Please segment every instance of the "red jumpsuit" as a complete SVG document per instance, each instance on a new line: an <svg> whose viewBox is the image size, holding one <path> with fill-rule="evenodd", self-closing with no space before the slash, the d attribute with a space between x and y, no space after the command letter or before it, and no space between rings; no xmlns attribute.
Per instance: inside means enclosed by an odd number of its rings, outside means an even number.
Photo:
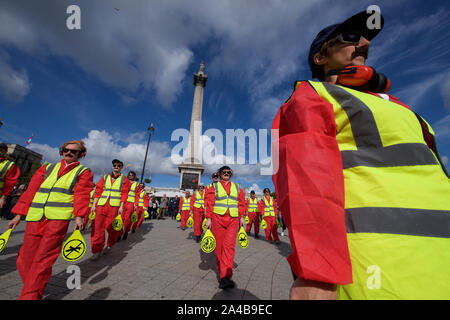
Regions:
<svg viewBox="0 0 450 320"><path fill-rule="evenodd" d="M0 196L8 196L12 193L20 175L20 169L13 163L10 168L6 173L4 179L4 183L3 187L0 191ZM0 157L0 163L7 159L3 157Z"/></svg>
<svg viewBox="0 0 450 320"><path fill-rule="evenodd" d="M144 218L144 213L146 207L148 210L149 204L149 198L148 194L144 194L144 201L143 206L139 206L139 200L141 191L138 186L136 189L136 200L135 205L136 203L137 209L138 221L133 223L132 224L132 230L136 231L135 230L142 225Z"/></svg>
<svg viewBox="0 0 450 320"><path fill-rule="evenodd" d="M49 220L45 216L39 221L27 222L25 231L23 244L19 252L16 264L19 273L23 283L23 287L19 299L42 299L45 288L51 276L52 270L52 266L60 254L62 245L66 235L70 220ZM73 213L75 217L84 217L89 214L90 193L92 189L93 175L90 170L85 170L79 177L78 182L74 188L73 209ZM14 214L18 214L26 216L35 195L43 182L46 171L46 166L44 165L36 171L31 180L27 189L12 210ZM80 163L75 161L67 166L64 159L61 162L61 168L58 174L58 178L67 173Z"/></svg>
<svg viewBox="0 0 450 320"><path fill-rule="evenodd" d="M133 202L128 202L128 197L127 200L124 204L124 210L122 215L123 223L123 227L124 233L129 233L132 225L131 218L131 216L134 212L137 205L136 203L137 193L138 186L136 186L135 195L135 199L134 197ZM130 186L134 183L130 181Z"/></svg>
<svg viewBox="0 0 450 320"><path fill-rule="evenodd" d="M91 249L93 254L101 251L105 245L105 228L108 235L107 247L112 247L117 241L118 237L122 235L123 231L115 231L112 226L112 222L118 215L119 206L110 206L110 199L108 198L106 203L101 206L97 205L96 209L95 224L95 231L91 240ZM121 193L121 203L127 201L129 191L132 183L125 177L123 181ZM96 186L95 198L100 198L103 192L104 184L104 176L99 181ZM114 176L111 172L112 182L113 184L115 180L119 175Z"/></svg>
<svg viewBox="0 0 450 320"><path fill-rule="evenodd" d="M246 231L248 234L251 230L252 226L252 224L254 225L254 229L255 235L258 235L259 233L260 224L259 221L260 214L257 210L257 212L248 212L249 204L249 199L246 199L246 213L248 214L249 222L247 225L247 229Z"/></svg>
<svg viewBox="0 0 450 320"><path fill-rule="evenodd" d="M235 249L237 235L239 228L239 222L240 218L244 217L245 211L245 195L242 189L239 190L238 201L238 208L239 216L234 218L230 216L228 210L223 216L214 213L213 209L215 202L215 190L214 187L207 189L205 196L206 214L206 219L211 218L211 230L216 240L216 246L215 251L217 265L217 269L220 275L220 279L227 277L231 279L233 272ZM228 195L230 194L231 182L226 183L222 180L217 183L222 183L223 186Z"/></svg>
<svg viewBox="0 0 450 320"><path fill-rule="evenodd" d="M184 230L186 227L186 223L190 215L190 210L182 210L182 208L184 201L188 201L190 204L190 202L192 195L189 199L185 196L180 198L179 209L179 211L181 215L181 228Z"/></svg>
<svg viewBox="0 0 450 320"><path fill-rule="evenodd" d="M194 207L196 191L194 193L191 197L190 206L192 213L193 211L194 227L194 234L195 236L199 236L203 233L202 224L203 221L205 217L205 210L204 205L199 208ZM199 192L202 196L205 191Z"/></svg>
<svg viewBox="0 0 450 320"><path fill-rule="evenodd" d="M279 241L279 239L277 229L276 217L278 212L277 211L277 204L275 199L273 199L273 208L275 216L267 216L262 218L267 222L267 226L265 230L266 238L268 241L272 241L272 237L273 235L273 240L278 241ZM262 216L264 216L265 209L265 204L264 199L261 199L258 205L258 209ZM270 203L270 195L269 197L265 196L268 202Z"/></svg>

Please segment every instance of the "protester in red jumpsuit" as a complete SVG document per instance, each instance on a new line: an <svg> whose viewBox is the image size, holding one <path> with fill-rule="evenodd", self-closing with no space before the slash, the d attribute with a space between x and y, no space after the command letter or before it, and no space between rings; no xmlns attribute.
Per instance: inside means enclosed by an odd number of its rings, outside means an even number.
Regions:
<svg viewBox="0 0 450 320"><path fill-rule="evenodd" d="M255 212L249 212L249 209L250 201L254 201L256 206L259 204L255 196L255 191L252 190L250 193L250 198L246 199L246 212L249 219L249 223L247 224L247 228L246 233L250 233L253 224L254 228L255 238L259 239L259 235L260 221L259 222L260 215L259 208L257 208Z"/></svg>
<svg viewBox="0 0 450 320"><path fill-rule="evenodd" d="M50 279L52 271L52 266L61 252L61 248L67 232L70 220L51 220L46 218L45 211L40 221L27 221L23 244L19 252L17 260L17 268L23 283L22 291L19 299L31 300L42 299L45 288ZM78 175L78 180L73 189L73 214L75 218L75 228L81 229L83 225L83 219L89 212L90 193L92 189L93 175L91 171L87 169ZM12 211L17 216L7 225L14 229L20 222L22 216L27 216L36 194L47 177L47 165L43 165L34 174L27 189L20 198ZM86 151L83 141L69 141L63 145L60 152L63 156L58 174L58 180L76 168L80 164L77 160L85 155Z"/></svg>
<svg viewBox="0 0 450 320"><path fill-rule="evenodd" d="M96 185L96 189L94 203L91 209L91 212L96 212L95 221L95 231L94 235L91 239L91 248L93 255L92 259L97 261L103 249L103 254L107 254L111 248L117 241L123 231L117 231L113 229L112 224L113 220L117 217L118 214L122 215L124 208L124 204L127 200L129 191L132 183L125 177L120 174L123 167L123 163L115 158L112 162L113 164L113 172L102 177ZM104 205L97 205L104 191L105 179L111 179L111 185L118 179L123 179L123 181L120 192L120 203L117 207L110 204L110 198L109 195ZM108 234L107 246L105 249L105 228Z"/></svg>
<svg viewBox="0 0 450 320"><path fill-rule="evenodd" d="M232 279L235 249L237 234L240 227L245 225L244 214L245 216L245 192L239 187L238 194L238 217L231 217L229 208L224 215L214 213L214 206L216 202L216 195L214 186L207 190L205 197L206 213L206 228L210 228L216 240L216 245L215 252L220 281L219 286L222 289L232 288L236 285ZM221 185L229 197L232 184L230 180L232 176L232 170L227 166L223 166L219 171L220 181L216 183Z"/></svg>
<svg viewBox="0 0 450 320"><path fill-rule="evenodd" d="M0 208L3 208L6 202L8 196L12 193L20 175L20 170L13 162L10 167L8 165L9 159L8 161L7 156L8 146L4 143L0 143L0 162L4 167L0 173L0 179L3 180L3 186L0 190Z"/></svg>
<svg viewBox="0 0 450 320"><path fill-rule="evenodd" d="M264 188L264 198L259 201L258 208L259 212L260 212L267 224L265 231L266 239L272 243L274 239L276 245L280 243L278 235L277 228L276 217L278 212L277 209L277 205L276 200L271 197L269 188ZM266 207L265 202L265 198L268 204L272 198L273 204L273 210L274 216L270 215L265 215Z"/></svg>
<svg viewBox="0 0 450 320"><path fill-rule="evenodd" d="M194 192L194 193L191 198L190 205L190 209L192 213L193 211L194 227L194 234L196 238L196 243L200 242L202 231L203 233L202 227L202 223L205 217L205 210L204 203L200 207L200 208L195 207L194 205L196 201L197 192ZM198 190L199 194L203 197L203 202L204 200L204 193L205 195L204 187L203 185L199 185Z"/></svg>
<svg viewBox="0 0 450 320"><path fill-rule="evenodd" d="M137 181L136 174L134 171L130 171L127 176L128 180L129 180L131 185L129 195L127 201L124 205L124 211L122 215L123 223L123 228L124 232L123 236L123 240L126 240L129 232L130 232L132 224L131 219L131 215L135 212L137 212L137 208L136 201L137 196L136 192L137 186L136 184L133 191L133 186Z"/></svg>
<svg viewBox="0 0 450 320"><path fill-rule="evenodd" d="M148 210L150 198L149 197L145 190L145 185L144 183L140 183L136 189L136 200L135 204L137 208L138 221L133 223L132 224L131 228L133 233L137 230L136 229L142 225L144 218L144 212ZM140 200L143 195L143 203L140 203Z"/></svg>
<svg viewBox="0 0 450 320"><path fill-rule="evenodd" d="M181 215L181 229L184 230L185 230L187 221L190 216L191 209L190 208L190 202L191 200L190 191L186 191L185 193L185 197L180 197L179 211ZM185 208L183 210L183 203Z"/></svg>

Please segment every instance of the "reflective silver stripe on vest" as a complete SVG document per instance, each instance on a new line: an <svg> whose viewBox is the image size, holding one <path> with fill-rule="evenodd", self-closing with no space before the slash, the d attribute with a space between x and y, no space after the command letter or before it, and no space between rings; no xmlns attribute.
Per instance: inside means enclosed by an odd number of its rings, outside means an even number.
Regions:
<svg viewBox="0 0 450 320"><path fill-rule="evenodd" d="M450 211L403 208L377 207L366 207L362 208L357 208L345 209L346 228L348 233L376 233L395 234L430 237L450 238Z"/></svg>
<svg viewBox="0 0 450 320"><path fill-rule="evenodd" d="M47 179L55 168L57 166L54 164L50 164L46 169L46 173L44 177L44 182Z"/></svg>
<svg viewBox="0 0 450 320"><path fill-rule="evenodd" d="M379 167L407 166L422 165L438 165L437 161L434 155L427 145L418 143L406 143L383 147L380 135L372 112L368 106L359 99L340 87L324 82L323 85L328 92L342 107L346 113L349 119L354 139L358 150L345 150L341 151L343 168L346 169L358 166Z"/></svg>
<svg viewBox="0 0 450 320"><path fill-rule="evenodd" d="M30 207L34 208L38 208L41 209L45 207L73 207L73 203L54 202L53 202L48 202L44 203L31 203Z"/></svg>
<svg viewBox="0 0 450 320"><path fill-rule="evenodd" d="M3 180L4 178L5 173L6 175L6 171L11 163L12 163L11 161L7 160L7 161L3 168L2 167L2 171L0 173L0 179Z"/></svg>
<svg viewBox="0 0 450 320"><path fill-rule="evenodd" d="M44 188L40 187L38 191L40 193L46 193L55 192L67 194L73 194L73 190L58 187L52 188Z"/></svg>
<svg viewBox="0 0 450 320"><path fill-rule="evenodd" d="M218 203L220 204L215 203L214 206L215 207L233 208L238 208L238 205L236 204L222 204Z"/></svg>

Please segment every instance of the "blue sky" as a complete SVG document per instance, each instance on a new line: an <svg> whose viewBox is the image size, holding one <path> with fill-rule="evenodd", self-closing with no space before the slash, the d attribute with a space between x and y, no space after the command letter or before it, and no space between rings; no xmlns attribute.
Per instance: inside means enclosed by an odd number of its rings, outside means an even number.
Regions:
<svg viewBox="0 0 450 320"><path fill-rule="evenodd" d="M320 29L330 24L340 22L374 4L378 5L385 19L385 27L372 42L367 63L390 77L392 84L390 93L409 105L429 122L435 130L439 152L447 166L450 152L450 11L446 1L301 1L297 0L209 1L123 1L31 1L5 0L0 5L0 114L4 124L0 129L0 141L25 145L25 141L34 133L30 148L43 154L47 161L58 161L57 148L68 139L84 139L88 146L88 155L82 162L92 168L97 178L104 171L109 172L112 158L120 158L140 174L147 140L146 129L152 121L156 129L152 136L145 176L151 177L155 186L177 187L179 182L178 168L171 160L171 151L179 141L171 141L171 134L178 128L189 128L193 95L192 74L198 70L201 60L205 62L208 81L205 89L203 109L203 130L215 128L225 133L225 129L270 129L275 112L290 95L295 80L311 78L306 57L312 40ZM245 164L231 166L235 171L235 179L242 185L261 190L267 186L273 189L271 177L260 175L260 166ZM66 26L66 7L76 3L81 9L81 30L68 30ZM211 171L221 165L207 165L202 181L209 184Z"/></svg>

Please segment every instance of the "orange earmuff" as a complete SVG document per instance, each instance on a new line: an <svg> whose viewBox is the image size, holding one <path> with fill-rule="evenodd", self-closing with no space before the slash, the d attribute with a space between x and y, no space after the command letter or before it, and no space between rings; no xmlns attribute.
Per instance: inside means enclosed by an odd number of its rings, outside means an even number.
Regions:
<svg viewBox="0 0 450 320"><path fill-rule="evenodd" d="M383 93L387 92L390 88L390 81L385 75L381 73L377 73L375 69L369 66L362 65L364 66L351 66L344 68L340 69L336 69L330 70L327 74L327 76L334 75L338 75L337 83L348 87L360 89L379 93Z"/></svg>

